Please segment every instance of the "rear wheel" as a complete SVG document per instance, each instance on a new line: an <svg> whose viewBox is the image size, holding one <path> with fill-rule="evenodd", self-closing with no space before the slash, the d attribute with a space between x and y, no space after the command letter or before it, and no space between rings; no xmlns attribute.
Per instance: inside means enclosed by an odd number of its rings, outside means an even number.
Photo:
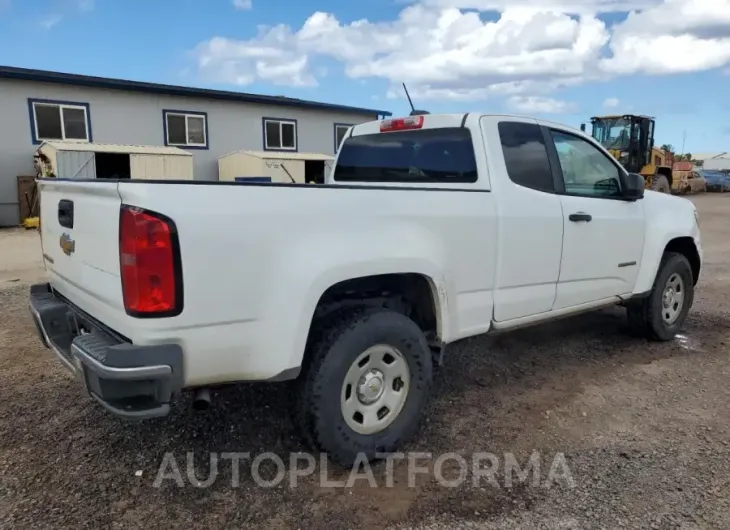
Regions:
<svg viewBox="0 0 730 530"><path fill-rule="evenodd" d="M653 340L664 341L671 340L681 329L694 299L694 285L692 272L690 264L686 257L678 253L666 252L661 263L651 291L647 297L629 303L627 307L627 316L630 324L635 331Z"/></svg>
<svg viewBox="0 0 730 530"><path fill-rule="evenodd" d="M431 353L424 334L412 320L398 312L377 308L346 310L333 318L312 337L308 353L309 362L299 382L295 419L304 437L314 448L326 452L334 461L349 467L362 452L368 460L376 459L376 454L396 451L416 432L431 389L432 367Z"/></svg>
<svg viewBox="0 0 730 530"><path fill-rule="evenodd" d="M655 175L652 180L651 189L662 193L670 193L670 188L668 180L665 175Z"/></svg>

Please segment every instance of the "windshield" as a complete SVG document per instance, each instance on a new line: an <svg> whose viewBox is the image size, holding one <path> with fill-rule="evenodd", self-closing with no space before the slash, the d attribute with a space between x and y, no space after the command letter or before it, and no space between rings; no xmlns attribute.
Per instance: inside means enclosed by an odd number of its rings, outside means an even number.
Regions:
<svg viewBox="0 0 730 530"><path fill-rule="evenodd" d="M603 118L593 121L593 131L592 136L607 149L627 150L631 139L631 120L623 118Z"/></svg>
<svg viewBox="0 0 730 530"><path fill-rule="evenodd" d="M451 182L458 183L477 181L477 170L471 134L467 128L437 128L352 136L345 140L340 150L334 172L334 181L363 182Z"/></svg>

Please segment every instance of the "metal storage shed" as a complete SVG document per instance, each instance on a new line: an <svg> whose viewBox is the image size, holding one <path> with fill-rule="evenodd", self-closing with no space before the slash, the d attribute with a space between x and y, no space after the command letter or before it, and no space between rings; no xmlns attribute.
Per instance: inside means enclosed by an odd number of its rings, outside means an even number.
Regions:
<svg viewBox="0 0 730 530"><path fill-rule="evenodd" d="M278 182L287 183L324 182L325 175L331 168L334 156L315 153L296 153L260 151L246 151L242 150L227 154L219 158L219 181L245 181L249 180Z"/></svg>
<svg viewBox="0 0 730 530"><path fill-rule="evenodd" d="M176 147L143 146L51 141L42 144L36 151L36 160L40 175L72 179L114 178L186 180L193 180L193 158L192 154Z"/></svg>
<svg viewBox="0 0 730 530"><path fill-rule="evenodd" d="M722 156L709 159L703 161L702 169L709 170L714 170L719 171L726 170L730 170L730 157Z"/></svg>

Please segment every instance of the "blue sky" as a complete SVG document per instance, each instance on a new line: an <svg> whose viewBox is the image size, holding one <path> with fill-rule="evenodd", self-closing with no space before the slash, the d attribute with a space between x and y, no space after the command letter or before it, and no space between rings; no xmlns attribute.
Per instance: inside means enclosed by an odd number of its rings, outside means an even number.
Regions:
<svg viewBox="0 0 730 530"><path fill-rule="evenodd" d="M730 151L730 0L638 0L630 5L643 9L628 17L624 0L412 0L370 0L366 2L251 0L251 6L236 7L233 0L0 0L0 64L118 78L276 94L406 113L408 109L398 84L406 80L418 106L434 112L485 111L538 115L576 126L591 116L608 112L651 114L657 118L657 143L671 143L679 150L686 132L685 152Z"/></svg>

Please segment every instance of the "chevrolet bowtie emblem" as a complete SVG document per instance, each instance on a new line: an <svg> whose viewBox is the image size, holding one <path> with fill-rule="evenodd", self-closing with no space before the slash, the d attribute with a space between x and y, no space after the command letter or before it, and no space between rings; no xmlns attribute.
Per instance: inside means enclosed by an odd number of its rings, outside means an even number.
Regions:
<svg viewBox="0 0 730 530"><path fill-rule="evenodd" d="M64 253L69 257L75 250L75 241L67 234L65 233L60 236L59 244Z"/></svg>

